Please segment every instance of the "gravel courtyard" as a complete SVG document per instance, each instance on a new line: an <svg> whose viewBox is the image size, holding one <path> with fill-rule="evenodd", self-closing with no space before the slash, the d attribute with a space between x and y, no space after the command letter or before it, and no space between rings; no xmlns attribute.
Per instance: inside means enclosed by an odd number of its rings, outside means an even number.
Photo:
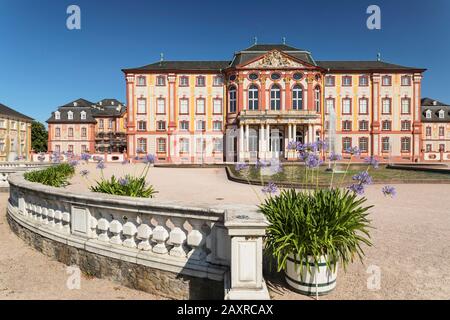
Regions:
<svg viewBox="0 0 450 320"><path fill-rule="evenodd" d="M339 270L337 287L334 292L319 299L450 299L450 206L446 200L450 190L450 185L441 185L396 185L397 195L394 199L384 197L381 192L381 185L370 186L366 193L369 203L375 205L371 215L375 229L372 232L374 246L366 249L365 265L355 261L346 271ZM27 246L10 231L5 218L7 194L0 195L0 244L0 299L157 299L155 296L129 289L105 280L82 278L81 290L68 290L65 285L67 277L66 266L51 260ZM228 181L223 168L192 169L172 168L151 168L147 180L152 183L158 192L155 198L163 200L179 200L189 204L203 204L210 205L240 203L257 204L264 196L260 191L261 187L253 187ZM269 282L269 288L274 299L311 299L285 289L282 281ZM120 177L126 173L141 173L142 165L108 165L103 174L107 177L113 173ZM380 271L381 276L380 289L367 289L367 283L371 276L367 269ZM86 181L77 174L68 189L79 191L86 188ZM93 164L76 169L89 169L91 182L100 178L100 173Z"/></svg>

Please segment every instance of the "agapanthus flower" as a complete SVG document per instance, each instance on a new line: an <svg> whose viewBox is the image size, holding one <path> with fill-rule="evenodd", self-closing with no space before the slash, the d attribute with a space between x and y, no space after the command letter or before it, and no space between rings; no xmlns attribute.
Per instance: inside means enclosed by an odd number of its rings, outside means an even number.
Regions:
<svg viewBox="0 0 450 320"><path fill-rule="evenodd" d="M296 151L301 152L305 150L305 145L300 142L297 142L296 149Z"/></svg>
<svg viewBox="0 0 450 320"><path fill-rule="evenodd" d="M275 194L278 190L278 188L275 183L271 182L269 182L268 185L262 188L262 192L269 194Z"/></svg>
<svg viewBox="0 0 450 320"><path fill-rule="evenodd" d="M395 188L391 186L387 185L382 188L382 194L383 192L384 196L387 196L394 197L397 193Z"/></svg>
<svg viewBox="0 0 450 320"><path fill-rule="evenodd" d="M136 153L143 153L144 152L143 148L138 147L136 150Z"/></svg>
<svg viewBox="0 0 450 320"><path fill-rule="evenodd" d="M99 161L97 164L96 168L102 170L106 168L106 166L104 162L103 161Z"/></svg>
<svg viewBox="0 0 450 320"><path fill-rule="evenodd" d="M341 155L334 152L331 152L330 156L329 157L330 161L338 161L342 160L342 156Z"/></svg>
<svg viewBox="0 0 450 320"><path fill-rule="evenodd" d="M104 158L100 156L94 156L93 159L95 161L100 162L104 161Z"/></svg>
<svg viewBox="0 0 450 320"><path fill-rule="evenodd" d="M359 182L359 184L366 185L372 184L372 177L367 173L369 172L363 171L353 176L352 179Z"/></svg>
<svg viewBox="0 0 450 320"><path fill-rule="evenodd" d="M306 158L304 161L305 161L305 165L309 168L315 168L319 167L322 163L322 161L319 157L318 155L310 153Z"/></svg>
<svg viewBox="0 0 450 320"><path fill-rule="evenodd" d="M52 158L52 162L57 163L61 162L60 161L60 154L56 152L54 154L53 152Z"/></svg>
<svg viewBox="0 0 450 320"><path fill-rule="evenodd" d="M314 143L308 143L303 145L303 150L306 151L310 152L315 153L319 150L319 144L316 142L312 142Z"/></svg>
<svg viewBox="0 0 450 320"><path fill-rule="evenodd" d="M365 163L369 164L370 165L374 168L377 169L379 166L379 162L375 157L371 156L369 157L367 157L364 159Z"/></svg>
<svg viewBox="0 0 450 320"><path fill-rule="evenodd" d="M123 186L124 186L128 185L129 181L129 179L125 177L126 178L120 178L119 180L119 184Z"/></svg>
<svg viewBox="0 0 450 320"><path fill-rule="evenodd" d="M256 159L255 165L255 169L258 169L263 168L269 166L267 165L269 164L264 161L259 159L257 161Z"/></svg>
<svg viewBox="0 0 450 320"><path fill-rule="evenodd" d="M143 162L146 164L151 164L155 163L155 155L151 154L148 154L143 158Z"/></svg>
<svg viewBox="0 0 450 320"><path fill-rule="evenodd" d="M91 155L86 153L82 153L80 158L82 159L80 160L87 161L91 159Z"/></svg>
<svg viewBox="0 0 450 320"><path fill-rule="evenodd" d="M361 153L360 149L356 146L354 147L348 148L345 150L346 152L352 154L350 155L354 155L359 156Z"/></svg>
<svg viewBox="0 0 450 320"><path fill-rule="evenodd" d="M290 150L297 150L297 142L295 141L289 141L288 144L287 149Z"/></svg>
<svg viewBox="0 0 450 320"><path fill-rule="evenodd" d="M80 175L83 177L87 176L89 173L89 171L85 169L81 171L80 170Z"/></svg>
<svg viewBox="0 0 450 320"><path fill-rule="evenodd" d="M328 148L328 143L324 140L319 140L316 142L319 150L321 150L326 151Z"/></svg>
<svg viewBox="0 0 450 320"><path fill-rule="evenodd" d="M238 173L239 172L248 168L248 164L246 163L238 163L235 165L235 169Z"/></svg>
<svg viewBox="0 0 450 320"><path fill-rule="evenodd" d="M348 185L348 189L355 193L359 195L363 195L364 193L364 185L360 183L356 183L358 184L353 184L349 186Z"/></svg>
<svg viewBox="0 0 450 320"><path fill-rule="evenodd" d="M69 166L70 165L74 167L78 165L78 161L76 160L70 160L69 162Z"/></svg>

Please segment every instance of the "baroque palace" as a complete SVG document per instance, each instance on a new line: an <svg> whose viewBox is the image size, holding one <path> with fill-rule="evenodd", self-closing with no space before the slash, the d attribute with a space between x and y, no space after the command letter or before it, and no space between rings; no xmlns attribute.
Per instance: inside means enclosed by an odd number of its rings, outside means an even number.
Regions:
<svg viewBox="0 0 450 320"><path fill-rule="evenodd" d="M369 61L316 61L309 51L282 44L256 44L248 48L235 53L231 61L160 61L140 67L123 69L126 80L126 107L115 99L106 99L96 103L81 99L59 107L49 120L49 151L65 151L99 153L122 153L131 158L143 153L155 153L159 162L180 163L215 163L277 158L283 160L293 159L294 153L288 150L289 141L308 143L321 139L329 142L329 149L346 157L346 150L358 146L363 156L377 156L381 161L404 162L437 161L450 160L450 107L436 100L421 97L422 68L408 67L377 60Z"/></svg>

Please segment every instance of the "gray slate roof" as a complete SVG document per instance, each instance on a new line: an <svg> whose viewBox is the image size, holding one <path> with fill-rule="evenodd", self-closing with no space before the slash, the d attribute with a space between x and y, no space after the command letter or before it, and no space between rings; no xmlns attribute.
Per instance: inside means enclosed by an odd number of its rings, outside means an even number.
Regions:
<svg viewBox="0 0 450 320"><path fill-rule="evenodd" d="M430 98L422 98L421 101L421 118L422 122L450 122L450 105L441 102ZM444 118L439 118L439 113L440 109L444 111ZM431 110L431 118L426 118L426 114L427 110Z"/></svg>
<svg viewBox="0 0 450 320"><path fill-rule="evenodd" d="M0 103L0 116L3 116L7 118L19 119L20 120L29 122L34 120L34 119L14 110L11 108L4 105Z"/></svg>
<svg viewBox="0 0 450 320"><path fill-rule="evenodd" d="M225 68L229 65L230 61L164 61L160 62L157 62L147 65L141 67L126 69L122 69L123 72L156 71L184 70L193 71L215 71L219 72L220 70Z"/></svg>
<svg viewBox="0 0 450 320"><path fill-rule="evenodd" d="M55 112L53 112L50 118L45 122L50 123L96 123L95 117L117 117L123 114L126 110L126 105L115 99L104 99L96 103L91 102L85 99L80 98L61 106L56 110L60 112L60 119L55 119ZM69 111L73 112L73 119L69 120L68 115ZM86 111L86 119L81 119L81 113Z"/></svg>
<svg viewBox="0 0 450 320"><path fill-rule="evenodd" d="M366 72L382 70L393 71L413 71L411 70L425 71L426 69L405 66L389 63L382 61L317 61L317 65L325 69L332 71L364 71Z"/></svg>

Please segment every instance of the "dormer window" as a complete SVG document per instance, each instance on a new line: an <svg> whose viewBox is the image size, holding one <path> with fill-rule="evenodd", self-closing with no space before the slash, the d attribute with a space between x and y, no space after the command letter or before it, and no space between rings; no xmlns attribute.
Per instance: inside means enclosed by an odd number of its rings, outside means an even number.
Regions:
<svg viewBox="0 0 450 320"><path fill-rule="evenodd" d="M439 117L440 119L444 119L445 115L445 111L444 110L440 110L439 113Z"/></svg>
<svg viewBox="0 0 450 320"><path fill-rule="evenodd" d="M72 111L68 111L67 116L68 114L68 120L73 120L73 112Z"/></svg>
<svg viewBox="0 0 450 320"><path fill-rule="evenodd" d="M427 119L431 119L432 112L430 111L432 110L427 110L426 113L426 117Z"/></svg>
<svg viewBox="0 0 450 320"><path fill-rule="evenodd" d="M86 120L86 113L87 112L83 111L81 113L81 120Z"/></svg>
<svg viewBox="0 0 450 320"><path fill-rule="evenodd" d="M55 119L58 120L60 119L60 112L58 111L56 111L54 115L55 115Z"/></svg>

